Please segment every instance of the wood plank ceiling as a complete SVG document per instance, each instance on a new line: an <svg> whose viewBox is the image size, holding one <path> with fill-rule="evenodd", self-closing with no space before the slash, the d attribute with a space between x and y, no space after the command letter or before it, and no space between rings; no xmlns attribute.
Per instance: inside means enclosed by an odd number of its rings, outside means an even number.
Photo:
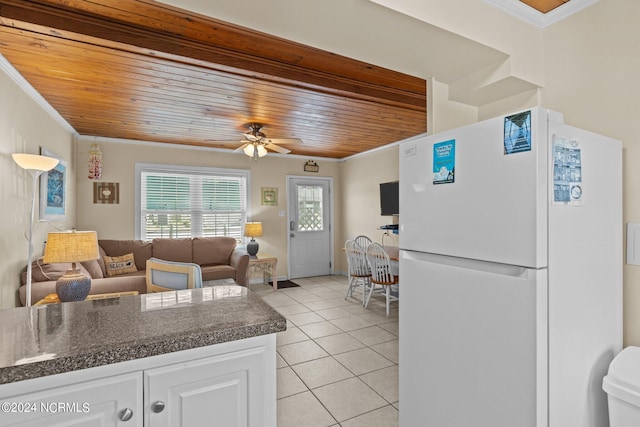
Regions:
<svg viewBox="0 0 640 427"><path fill-rule="evenodd" d="M125 1L98 0L86 1L54 0L0 0L0 52L51 105L82 135L234 149L239 146L248 122L264 123L263 132L270 138L301 138L303 143L282 145L298 155L342 158L394 142L426 131L426 84L424 80L185 11L149 0Z"/></svg>

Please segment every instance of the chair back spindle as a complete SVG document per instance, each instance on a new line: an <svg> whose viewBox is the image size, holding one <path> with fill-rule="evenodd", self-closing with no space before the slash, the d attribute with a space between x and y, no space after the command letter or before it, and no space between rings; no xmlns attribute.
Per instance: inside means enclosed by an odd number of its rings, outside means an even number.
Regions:
<svg viewBox="0 0 640 427"><path fill-rule="evenodd" d="M364 296L366 288L370 285L371 272L366 259L366 253L364 249L353 240L350 239L345 242L345 252L347 257L349 281L349 285L345 299L353 296L353 291L361 285L363 288L363 296ZM363 305L365 298L363 298Z"/></svg>

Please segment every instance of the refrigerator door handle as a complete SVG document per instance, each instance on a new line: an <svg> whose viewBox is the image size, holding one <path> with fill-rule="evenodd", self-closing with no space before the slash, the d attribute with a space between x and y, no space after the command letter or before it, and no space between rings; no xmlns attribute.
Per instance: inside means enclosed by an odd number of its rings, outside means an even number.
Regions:
<svg viewBox="0 0 640 427"><path fill-rule="evenodd" d="M492 274L514 277L515 278L529 279L532 273L536 271L529 268L505 264L455 257L429 253L401 250L400 258L445 265L469 270L480 271Z"/></svg>

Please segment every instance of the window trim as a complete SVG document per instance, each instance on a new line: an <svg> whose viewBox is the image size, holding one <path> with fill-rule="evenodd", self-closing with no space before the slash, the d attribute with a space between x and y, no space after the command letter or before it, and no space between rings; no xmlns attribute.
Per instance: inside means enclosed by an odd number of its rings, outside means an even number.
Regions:
<svg viewBox="0 0 640 427"><path fill-rule="evenodd" d="M246 221L251 221L251 208L250 204L251 198L251 171L247 169L239 169L197 166L147 163L141 163L135 162L135 205L134 212L135 218L134 231L135 239L141 240L141 209L142 182L141 178L142 172L184 173L205 174L214 174L241 177L246 178Z"/></svg>

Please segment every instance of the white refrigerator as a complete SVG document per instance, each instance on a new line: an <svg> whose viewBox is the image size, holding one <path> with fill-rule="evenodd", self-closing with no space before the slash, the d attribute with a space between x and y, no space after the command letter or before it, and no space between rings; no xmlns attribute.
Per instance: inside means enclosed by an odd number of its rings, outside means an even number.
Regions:
<svg viewBox="0 0 640 427"><path fill-rule="evenodd" d="M622 149L619 141L563 124L563 115L539 107L434 135L407 140L400 145L400 205L399 228L401 301L399 313L400 425L404 427L608 427L607 401L601 385L609 363L622 347Z"/></svg>

